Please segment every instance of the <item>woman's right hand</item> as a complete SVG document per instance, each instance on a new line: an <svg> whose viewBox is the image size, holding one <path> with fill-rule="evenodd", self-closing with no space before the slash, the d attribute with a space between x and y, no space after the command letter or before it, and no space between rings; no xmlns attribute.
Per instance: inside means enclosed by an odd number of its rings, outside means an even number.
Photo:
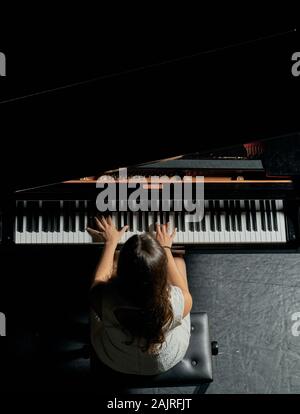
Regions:
<svg viewBox="0 0 300 414"><path fill-rule="evenodd" d="M156 224L156 238L159 243L163 246L166 246L171 248L173 241L174 238L176 234L176 227L172 233L169 232L169 223L165 224L159 225L161 224Z"/></svg>

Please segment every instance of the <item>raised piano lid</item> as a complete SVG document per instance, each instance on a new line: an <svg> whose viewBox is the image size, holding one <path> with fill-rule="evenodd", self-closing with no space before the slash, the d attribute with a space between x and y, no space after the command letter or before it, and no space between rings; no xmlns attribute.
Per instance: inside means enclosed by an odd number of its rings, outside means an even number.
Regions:
<svg viewBox="0 0 300 414"><path fill-rule="evenodd" d="M29 106L19 103L12 103L10 115L15 114L15 119L8 117L10 122L5 149L1 154L0 173L1 188L2 192L49 184L82 177L100 175L105 171L121 167L144 163L189 153L200 152L209 154L225 146L231 146L249 142L249 137L242 134L233 133L219 134L214 135L205 132L201 133L201 128L191 130L194 124L189 125L184 132L183 124L160 124L161 117L149 124L149 116L144 116L142 111L137 112L136 117L130 116L127 109L121 117L119 108L116 120L110 107L104 114L105 120L97 111L95 107L90 104L84 114L81 113L82 107L64 113L63 107L70 102L70 97L63 99L61 103L56 95L49 97L42 97ZM4 164L3 159L9 160ZM284 140L285 136L278 138ZM168 118L170 123L170 112Z"/></svg>
<svg viewBox="0 0 300 414"><path fill-rule="evenodd" d="M27 187L98 174L106 170L198 151L207 151L220 147L273 136L293 131L298 127L297 96L297 80L287 73L286 44L290 47L292 34L278 38L270 35L283 31L276 24L272 29L251 24L246 28L245 24L236 29L226 24L221 28L213 25L208 32L197 23L193 26L186 22L189 30L169 31L163 23L162 32L145 29L144 35L149 41L149 47L142 51L135 42L124 41L128 26L126 21L126 29L119 32L117 42L123 41L126 46L118 56L114 48L110 50L109 59L101 59L101 64L107 63L106 73L111 73L109 69L114 59L129 62L128 49L132 46L131 52L132 66L154 61L159 62L165 59L186 55L187 45L191 54L195 51L205 52L202 58L197 56L169 65L162 65L109 79L38 95L29 93L44 89L43 79L49 89L69 83L71 78L82 81L82 67L86 65L87 73L95 69L83 59L76 75L78 60L78 42L68 42L67 47L59 34L54 45L54 33L49 40L51 51L57 52L64 62L71 56L69 48L73 50L75 60L71 72L62 74L63 66L59 60L52 61L47 73L40 73L41 63L50 50L35 50L36 43L24 41L24 60L18 65L11 64L5 85L13 89L15 96L30 94L28 98L2 104L0 110L0 135L1 141L0 180L1 190ZM222 49L225 45L238 44L246 40L257 39L264 35L268 36L264 41L251 43L242 47ZM93 48L89 49L96 55L100 54L101 44L98 26ZM218 47L223 50L218 53L205 53ZM176 32L181 42L172 39ZM142 45L142 35L139 27L138 34ZM39 87L29 89L30 83ZM15 68L17 76L11 74ZM87 43L93 41L90 35Z"/></svg>
<svg viewBox="0 0 300 414"><path fill-rule="evenodd" d="M128 166L128 176L141 175L163 175L169 173L174 176L174 171L179 174L184 175L189 174L192 170L196 176L204 175L206 183L234 184L239 183L257 184L260 183L291 183L293 178L299 176L300 165L295 161L297 158L297 150L300 151L300 134L292 134L267 140L255 141L228 147L218 148L192 154L187 154L176 157L138 164L130 166L128 159L135 159L133 158L124 158L118 166ZM96 172L91 176L83 175L80 177L73 176L62 181L57 181L58 185L52 186L53 182L32 187L28 186L22 189L18 189L17 193L23 193L29 190L46 191L49 187L59 189L63 183L74 184L91 184L95 183L98 177L103 174L103 165L114 166L114 163L107 159L102 164L102 168L92 169ZM281 161L286 158L291 160L290 164L286 169ZM118 169L112 169L107 171L118 173ZM124 164L127 160L128 164Z"/></svg>

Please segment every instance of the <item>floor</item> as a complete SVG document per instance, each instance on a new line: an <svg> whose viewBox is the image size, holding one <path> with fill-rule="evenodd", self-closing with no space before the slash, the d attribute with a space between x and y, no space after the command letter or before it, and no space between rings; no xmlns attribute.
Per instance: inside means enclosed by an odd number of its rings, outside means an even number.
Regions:
<svg viewBox="0 0 300 414"><path fill-rule="evenodd" d="M293 324L292 315L296 312L300 312L300 255L294 254L194 254L187 257L189 283L193 296L193 311L207 311L209 318L211 339L219 341L219 355L213 359L214 369L214 381L207 390L207 394L233 393L300 393L300 336L293 336L292 328ZM149 389L142 393L165 393L186 394L193 393L194 388Z"/></svg>
<svg viewBox="0 0 300 414"><path fill-rule="evenodd" d="M207 390L207 394L232 393L300 393L300 335L294 337L292 315L300 310L300 254L206 254L186 255L190 289L193 296L193 311L207 311L209 318L211 339L219 342L219 355L213 358L214 381ZM66 249L60 261L46 248L44 253L35 254L45 266L33 270L33 257L25 251L17 261L23 269L32 269L32 275L25 278L23 272L15 272L16 279L7 278L11 284L11 293L15 298L13 311L7 317L10 323L7 347L15 360L15 371L12 367L11 359L7 359L11 382L6 377L5 384L8 388L26 386L33 390L49 388L65 389L66 387L83 389L89 387L89 354L83 346L88 334L88 317L80 317L82 309L88 309L88 297L89 279L86 275L92 273L100 253L88 250L84 260L71 249ZM136 390L130 392L149 393L192 394L194 387ZM74 319L77 309L79 317ZM15 335L11 327L16 329Z"/></svg>

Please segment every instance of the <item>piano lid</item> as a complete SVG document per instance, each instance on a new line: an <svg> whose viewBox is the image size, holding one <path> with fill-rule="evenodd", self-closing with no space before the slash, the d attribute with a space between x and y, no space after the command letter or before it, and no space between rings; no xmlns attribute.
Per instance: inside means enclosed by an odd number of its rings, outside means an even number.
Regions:
<svg viewBox="0 0 300 414"><path fill-rule="evenodd" d="M98 175L107 170L172 157L183 154L213 150L227 146L255 141L299 131L298 106L296 102L299 83L289 73L287 45L292 45L290 35L283 38L272 37L260 42L248 43L243 47L222 49L217 52L177 61L177 42L173 44L172 55L165 56L171 36L168 32L167 43L160 45L163 39L158 35L155 51L145 53L144 60L149 63L176 58L172 64L153 66L146 69L90 83L38 95L0 105L0 135L1 139L0 180L1 189L12 190L88 176ZM41 78L38 90L43 90L43 78L47 86L58 86L69 83L70 79L82 80L82 72L66 72L62 78L60 61L52 62L48 72L39 73L41 59L40 52L31 54L25 78L18 71L25 66L9 60L10 73L4 81L16 89L21 86L24 94L36 91L24 87L27 78L36 82ZM187 38L181 45L194 45L188 52L207 50L204 43L207 35L201 36L197 35ZM98 62L96 58L87 65L86 79L92 77L90 72ZM257 33L242 39L237 31L232 43L257 37ZM144 62L137 61L137 53L132 53L132 67ZM214 47L223 45L223 31ZM97 38L94 52L102 51ZM66 52L66 45L61 45L61 59ZM43 63L48 63L46 49ZM116 50L112 50L109 56L112 60ZM180 56L187 54L182 48ZM111 73L108 65L106 73ZM128 58L121 54L122 60ZM197 33L199 24L195 26Z"/></svg>

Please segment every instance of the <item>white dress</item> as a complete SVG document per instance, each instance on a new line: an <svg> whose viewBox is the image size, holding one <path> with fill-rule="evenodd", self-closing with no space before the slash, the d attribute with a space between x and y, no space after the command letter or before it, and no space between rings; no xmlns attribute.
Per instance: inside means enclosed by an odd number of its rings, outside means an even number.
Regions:
<svg viewBox="0 0 300 414"><path fill-rule="evenodd" d="M190 336L190 313L183 318L184 302L183 294L180 288L175 286L171 286L170 297L173 313L173 322L165 336L165 341L157 353L150 354L141 350L136 341L128 345L126 342L130 341L131 337L123 331L114 313L115 309L120 306L119 298L116 299L116 295L105 295L102 299L102 313L101 320L93 309L91 313L91 341L98 358L105 364L114 370L128 374L147 375L155 375L167 371L181 361L185 355L189 344Z"/></svg>

